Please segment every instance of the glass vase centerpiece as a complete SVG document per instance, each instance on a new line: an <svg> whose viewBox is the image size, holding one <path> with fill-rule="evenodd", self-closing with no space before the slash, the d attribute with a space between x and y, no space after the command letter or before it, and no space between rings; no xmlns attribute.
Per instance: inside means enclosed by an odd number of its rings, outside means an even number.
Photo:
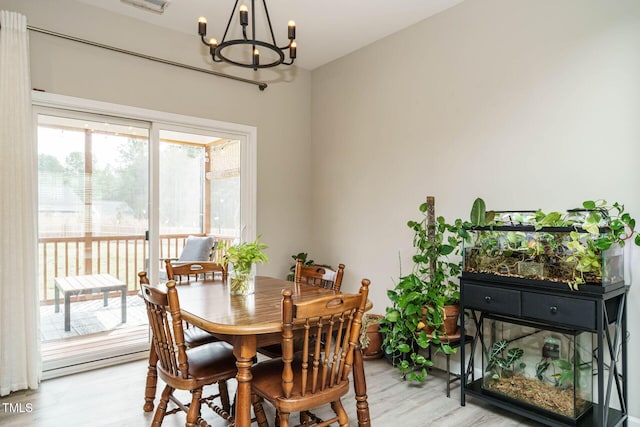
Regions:
<svg viewBox="0 0 640 427"><path fill-rule="evenodd" d="M225 257L227 263L228 273L228 284L231 295L249 295L255 293L255 284L256 264L269 262L269 258L264 251L268 246L263 243L259 242L260 235L254 242L245 242L228 248Z"/></svg>

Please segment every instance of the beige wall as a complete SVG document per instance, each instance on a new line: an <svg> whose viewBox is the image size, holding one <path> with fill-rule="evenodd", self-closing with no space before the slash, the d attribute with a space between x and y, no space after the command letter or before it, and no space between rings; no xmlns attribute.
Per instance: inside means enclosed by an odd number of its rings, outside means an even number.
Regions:
<svg viewBox="0 0 640 427"><path fill-rule="evenodd" d="M578 206L582 201L595 198L624 202L628 211L640 218L640 108L640 1L561 0L467 0L453 8L312 72L312 156L333 158L331 164L314 164L313 175L315 259L331 263L343 262L347 265L343 289L354 290L360 277L370 277L375 312L383 313L388 301L385 294L399 274L399 252L404 273L409 273L412 235L405 223L419 217L417 207L428 194L436 197L436 212L450 218L467 218L474 198L483 197L490 209L526 209L561 210ZM630 293L629 320L631 354L639 354L640 284L635 282ZM630 398L632 414L640 418L640 367L630 362ZM633 248L633 282L640 281L639 248Z"/></svg>
<svg viewBox="0 0 640 427"><path fill-rule="evenodd" d="M292 253L308 250L316 261L347 264L344 290L355 290L361 277L371 278L374 312L384 312L386 293L399 273L399 257L405 274L410 270L411 236L405 221L418 217L417 207L428 194L436 196L438 214L466 218L474 197L482 196L490 208L559 210L576 206L583 200L597 198L625 202L627 209L640 219L640 171L635 167L640 151L640 2L633 0L466 0L462 4L310 73L300 70L286 75L261 93L255 87L32 33L32 86L55 93L257 126L258 130L258 231L270 246L271 264L261 269L264 274L284 275ZM69 0L0 0L0 8L26 13L29 24L201 67L207 66L192 37L117 16ZM640 283L630 291L629 316L631 355L640 353L640 342L633 327L640 322ZM630 398L632 415L640 418L640 369L631 362ZM640 250L634 250L632 276L637 282ZM311 194L316 201L313 211L308 207ZM262 77L272 81L277 75L266 73Z"/></svg>
<svg viewBox="0 0 640 427"><path fill-rule="evenodd" d="M41 34L30 32L32 86L53 93L255 126L258 130L257 211L257 230L269 247L270 264L260 267L260 273L284 277L292 261L289 256L301 250L309 239L310 135L310 72L302 70L285 70L280 78L286 82L274 81L280 76L272 70L257 75L270 84L263 93L254 86L154 62ZM202 68L212 69L207 62L206 50L195 33L190 36L126 18L70 0L0 0L0 9L17 11L26 15L29 25ZM227 67L215 70L231 73L239 70ZM244 77L254 78L250 70Z"/></svg>

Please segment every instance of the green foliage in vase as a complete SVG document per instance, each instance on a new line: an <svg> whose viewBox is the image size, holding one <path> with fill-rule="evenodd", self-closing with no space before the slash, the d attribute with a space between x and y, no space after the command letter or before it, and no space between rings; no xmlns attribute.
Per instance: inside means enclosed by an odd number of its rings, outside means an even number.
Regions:
<svg viewBox="0 0 640 427"><path fill-rule="evenodd" d="M225 257L225 261L232 263L235 270L245 274L249 274L253 264L262 264L270 261L264 250L268 248L266 244L259 242L260 236L258 236L254 242L245 242L228 248Z"/></svg>

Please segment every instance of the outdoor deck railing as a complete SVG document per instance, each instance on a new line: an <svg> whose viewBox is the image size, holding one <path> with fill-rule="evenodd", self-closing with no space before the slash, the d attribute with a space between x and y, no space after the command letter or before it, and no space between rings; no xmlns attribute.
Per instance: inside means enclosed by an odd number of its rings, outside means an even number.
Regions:
<svg viewBox="0 0 640 427"><path fill-rule="evenodd" d="M143 235L122 235L118 236L51 237L39 238L39 278L40 300L41 304L49 304L53 302L54 294L54 277L108 273L127 283L129 293L135 293L138 286L137 281L137 272L147 269L146 265L148 257L149 243ZM160 259L171 258L179 256L189 235L193 234L160 235ZM220 241L226 241L228 246L234 239L224 236L213 236ZM220 261L223 254L222 250L217 250L213 261ZM164 269L163 263L157 262L157 269Z"/></svg>

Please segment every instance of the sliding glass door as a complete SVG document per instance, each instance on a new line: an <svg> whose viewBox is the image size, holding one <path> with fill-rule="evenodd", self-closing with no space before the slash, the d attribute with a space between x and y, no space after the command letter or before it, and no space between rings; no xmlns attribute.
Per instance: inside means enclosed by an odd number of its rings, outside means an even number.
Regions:
<svg viewBox="0 0 640 427"><path fill-rule="evenodd" d="M129 342L135 328L142 342L146 341L146 315L142 302L136 295L137 272L143 269L147 248L145 232L149 227L148 207L149 203L149 124L145 123L88 114L43 110L37 117L39 210L39 281L41 308L41 336L46 369L56 369L93 358L95 353L117 354L123 342L120 338L127 333ZM111 331L111 338L101 343L94 339L90 346L74 338ZM112 284L122 284L118 291L108 290ZM129 328L127 332L117 332L123 328Z"/></svg>
<svg viewBox="0 0 640 427"><path fill-rule="evenodd" d="M33 93L38 152L39 216L39 280L44 378L147 356L149 335L143 301L138 296L138 272L146 269L153 283L161 280L160 274L164 269L159 259L179 256L188 235L211 236L220 243L255 239L256 129L251 127L37 92ZM211 255L219 261L222 253L218 250Z"/></svg>

